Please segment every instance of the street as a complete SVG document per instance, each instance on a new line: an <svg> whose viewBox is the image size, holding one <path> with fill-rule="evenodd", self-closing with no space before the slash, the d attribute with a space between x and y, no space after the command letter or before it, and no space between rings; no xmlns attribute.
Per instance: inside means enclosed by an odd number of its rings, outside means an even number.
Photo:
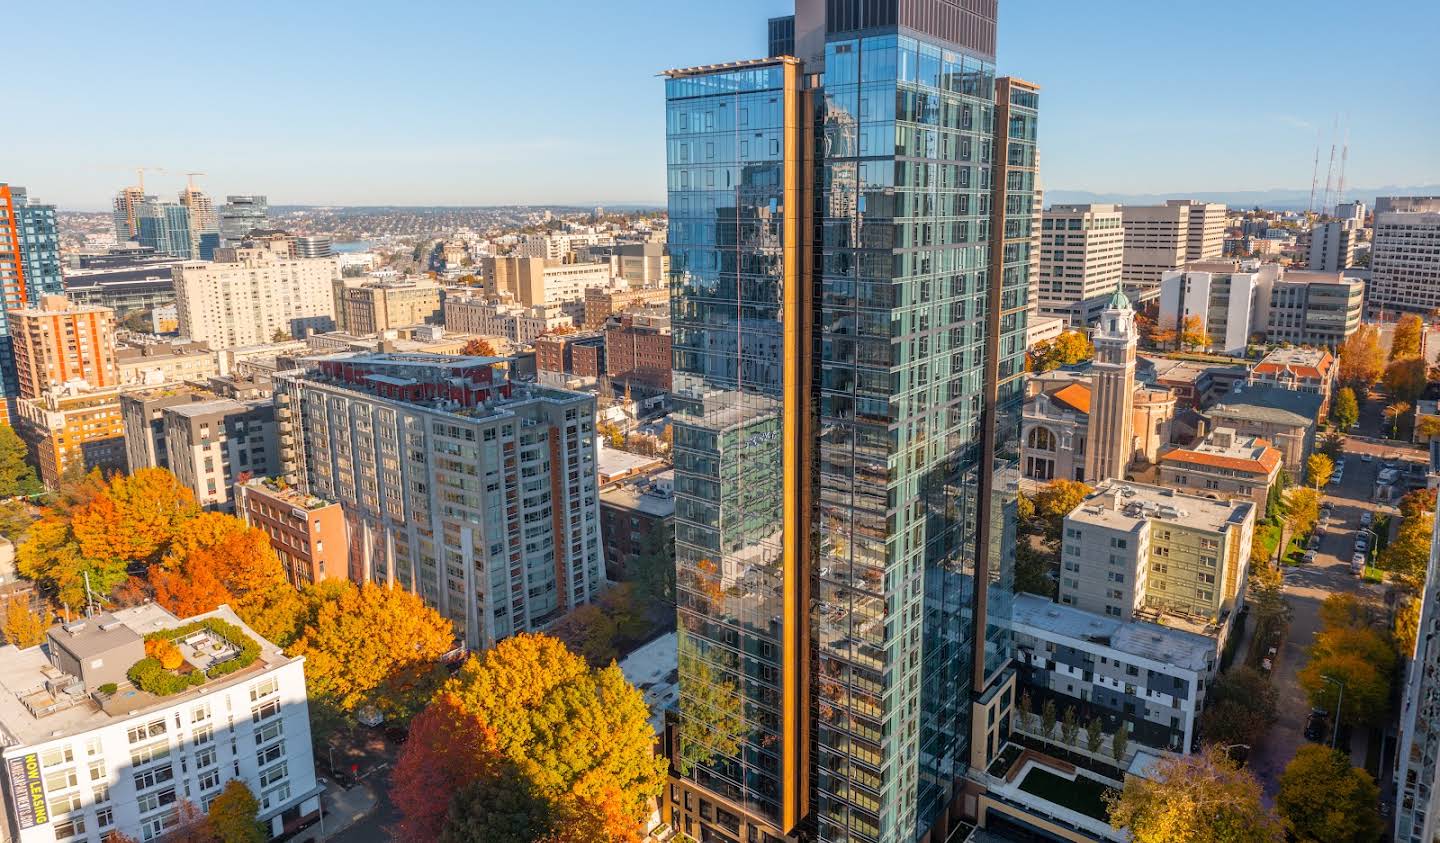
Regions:
<svg viewBox="0 0 1440 843"><path fill-rule="evenodd" d="M1294 613L1285 643L1278 654L1272 678L1279 694L1279 719L1250 758L1250 766L1261 782L1267 798L1273 800L1278 790L1278 777L1305 741L1303 730L1312 705L1298 682L1298 673L1305 665L1306 651L1321 628L1320 606L1331 593L1352 592L1383 600L1384 586L1365 583L1350 572L1355 537L1363 511L1381 509L1370 500L1379 466L1385 457L1399 453L1402 459L1419 459L1418 451L1374 438L1381 428L1383 401L1369 400L1362 405L1361 430L1346 440L1344 480L1327 488L1322 500L1333 508L1314 563L1285 568L1285 596ZM1348 750L1355 765L1365 767L1368 729L1354 728ZM1384 793L1388 765L1381 764L1381 786ZM1362 462L1362 454L1373 454L1372 462Z"/></svg>

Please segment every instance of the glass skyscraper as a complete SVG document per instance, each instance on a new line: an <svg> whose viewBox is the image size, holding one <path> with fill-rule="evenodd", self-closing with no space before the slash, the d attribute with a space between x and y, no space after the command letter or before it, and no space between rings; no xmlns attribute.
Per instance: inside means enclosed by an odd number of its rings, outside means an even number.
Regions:
<svg viewBox="0 0 1440 843"><path fill-rule="evenodd" d="M63 280L60 263L58 231L55 206L31 202L25 188L0 183L0 297L5 311L23 307L47 295L63 295ZM8 319L0 318L0 399L11 399L19 392L8 328Z"/></svg>
<svg viewBox="0 0 1440 843"><path fill-rule="evenodd" d="M995 0L800 0L795 19L769 21L769 41L796 54L667 73L667 147L674 358L677 594L682 698L665 819L697 840L758 841L804 835L823 841L890 843L945 832L966 787L965 772L997 751L1014 695L1006 630L1012 582L1018 443L1034 180L1036 87L994 75Z"/></svg>
<svg viewBox="0 0 1440 843"><path fill-rule="evenodd" d="M193 249L195 244L192 239L190 210L187 206L177 203L147 201L140 206L137 220L139 241L141 245L153 249L158 254L188 259L195 257Z"/></svg>

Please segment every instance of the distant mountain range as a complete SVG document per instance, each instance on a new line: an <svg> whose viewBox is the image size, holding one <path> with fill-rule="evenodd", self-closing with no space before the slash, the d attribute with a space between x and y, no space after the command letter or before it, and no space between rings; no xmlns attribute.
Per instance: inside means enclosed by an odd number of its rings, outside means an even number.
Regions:
<svg viewBox="0 0 1440 843"><path fill-rule="evenodd" d="M1265 190L1179 192L1160 194L1125 194L1057 189L1044 191L1045 205L1059 204L1113 203L1142 205L1163 204L1166 199L1187 198L1212 202L1221 202L1232 208L1250 208L1258 206L1270 210L1306 210L1310 203L1310 189L1278 189ZM1349 188L1344 192L1348 201L1359 200L1373 208L1375 196L1440 195L1440 184L1415 186L1389 186L1374 188Z"/></svg>

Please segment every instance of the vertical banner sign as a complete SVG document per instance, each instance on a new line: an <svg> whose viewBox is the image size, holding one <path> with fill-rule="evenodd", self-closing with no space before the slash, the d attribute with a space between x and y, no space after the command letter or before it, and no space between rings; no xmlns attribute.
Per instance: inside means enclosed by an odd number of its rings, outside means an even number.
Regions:
<svg viewBox="0 0 1440 843"><path fill-rule="evenodd" d="M35 752L8 760L8 770L12 797L16 816L21 830L48 823L49 819L41 777L38 756Z"/></svg>

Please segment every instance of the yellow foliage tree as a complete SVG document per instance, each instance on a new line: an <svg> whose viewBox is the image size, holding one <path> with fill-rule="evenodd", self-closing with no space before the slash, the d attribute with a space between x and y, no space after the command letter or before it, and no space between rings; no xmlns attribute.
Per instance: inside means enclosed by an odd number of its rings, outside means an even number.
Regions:
<svg viewBox="0 0 1440 843"><path fill-rule="evenodd" d="M1340 345L1338 351L1341 381L1358 390L1366 390L1378 381L1384 372L1386 359L1379 340L1378 330L1374 325L1363 324Z"/></svg>
<svg viewBox="0 0 1440 843"><path fill-rule="evenodd" d="M1399 319L1394 328L1389 355L1391 361L1406 358L1419 357L1421 353L1423 322L1418 314L1406 314Z"/></svg>
<svg viewBox="0 0 1440 843"><path fill-rule="evenodd" d="M190 490L181 484L167 469L145 468L128 475L116 474L109 482L103 494L75 511L70 526L81 553L88 558L122 560L128 562L150 562L158 560L167 548L170 540L180 532L182 524L197 515L200 511Z"/></svg>
<svg viewBox="0 0 1440 843"><path fill-rule="evenodd" d="M13 597L7 602L3 629L5 641L23 650L41 643L45 640L47 628L43 618L35 612L29 600L21 597Z"/></svg>
<svg viewBox="0 0 1440 843"><path fill-rule="evenodd" d="M305 590L308 614L303 632L289 652L306 658L306 685L312 700L347 713L365 705L374 705L389 714L403 716L417 710L433 692L442 669L437 659L455 646L453 625L414 594L400 589L367 583L359 587L344 581L330 582Z"/></svg>
<svg viewBox="0 0 1440 843"><path fill-rule="evenodd" d="M1282 843L1285 834L1276 815L1262 804L1260 786L1254 777L1228 759L1222 750L1209 746L1194 755L1160 758L1153 767L1150 777L1127 776L1123 791L1108 795L1111 827L1130 830L1134 843L1175 843L1179 841L1246 841L1250 843Z"/></svg>

